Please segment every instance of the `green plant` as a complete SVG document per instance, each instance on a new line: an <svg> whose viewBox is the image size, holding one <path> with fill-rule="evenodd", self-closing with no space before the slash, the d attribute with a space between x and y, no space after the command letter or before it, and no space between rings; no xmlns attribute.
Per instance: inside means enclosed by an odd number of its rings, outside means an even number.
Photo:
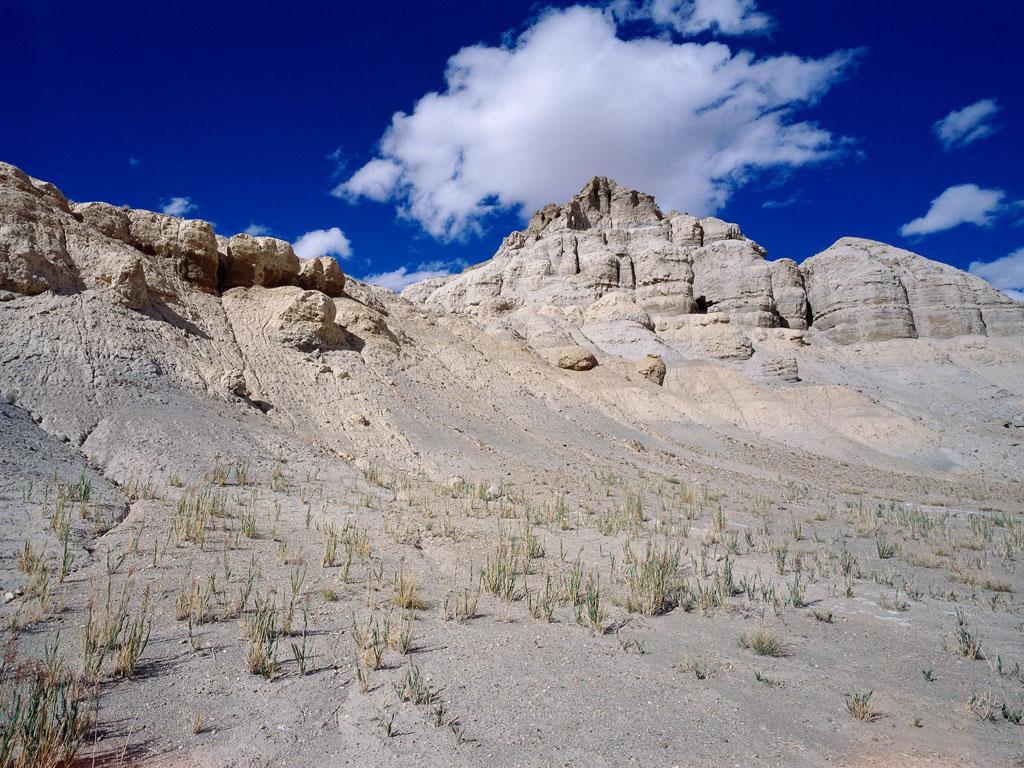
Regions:
<svg viewBox="0 0 1024 768"><path fill-rule="evenodd" d="M404 702L409 702L419 705L430 705L434 700L435 696L431 688L430 682L422 675L418 667L414 664L410 663L401 681L395 685L395 690L400 700Z"/></svg>
<svg viewBox="0 0 1024 768"><path fill-rule="evenodd" d="M881 559L889 559L898 554L899 550L898 545L888 540L884 534L880 532L876 532L875 540L877 556Z"/></svg>
<svg viewBox="0 0 1024 768"><path fill-rule="evenodd" d="M982 646L979 638L972 632L965 615L962 609L958 607L955 610L957 625L954 635L958 650L961 656L973 660L983 659Z"/></svg>
<svg viewBox="0 0 1024 768"><path fill-rule="evenodd" d="M143 601L138 615L124 625L116 658L114 670L115 674L124 678L129 678L133 677L138 667L139 662L150 638L152 622L149 610L149 588L147 587L144 593Z"/></svg>
<svg viewBox="0 0 1024 768"><path fill-rule="evenodd" d="M600 634L604 632L604 624L605 612L601 605L601 599L599 578L596 573L591 573L587 579L582 604L577 607L577 623L588 625L595 634Z"/></svg>
<svg viewBox="0 0 1024 768"><path fill-rule="evenodd" d="M517 563L514 550L505 543L500 543L494 554L488 556L484 568L481 572L481 578L484 588L491 594L507 602L518 599L520 594L517 583Z"/></svg>
<svg viewBox="0 0 1024 768"><path fill-rule="evenodd" d="M776 678L770 677L756 670L754 672L755 680L765 685L770 688L781 687L784 685L782 681Z"/></svg>
<svg viewBox="0 0 1024 768"><path fill-rule="evenodd" d="M833 623L833 615L831 611L816 609L812 609L811 612L816 620L823 623Z"/></svg>
<svg viewBox="0 0 1024 768"><path fill-rule="evenodd" d="M59 641L55 640L53 646L47 645L43 662L16 664L15 646L9 646L0 663L0 766L7 768L47 768L72 764L94 722L87 690L75 675L69 672L57 650Z"/></svg>
<svg viewBox="0 0 1024 768"><path fill-rule="evenodd" d="M855 719L868 722L876 719L877 714L873 708L871 702L873 695L873 691L869 691L865 693L853 691L846 695L846 707L848 711Z"/></svg>

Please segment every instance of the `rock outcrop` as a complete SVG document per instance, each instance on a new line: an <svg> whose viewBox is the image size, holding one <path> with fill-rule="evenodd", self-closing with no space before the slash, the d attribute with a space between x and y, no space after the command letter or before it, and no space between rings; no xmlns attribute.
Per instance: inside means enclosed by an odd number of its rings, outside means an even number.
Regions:
<svg viewBox="0 0 1024 768"><path fill-rule="evenodd" d="M275 238L237 235L230 238L218 237L208 222L95 202L71 204L54 185L34 179L12 165L0 162L0 291L14 295L34 295L45 292L74 293L89 287L106 287L113 291L125 306L141 311L153 297L194 289L214 296L232 288L293 286L316 291L334 299L344 295L346 279L335 259L325 257L300 262L289 243Z"/></svg>
<svg viewBox="0 0 1024 768"><path fill-rule="evenodd" d="M222 290L238 287L259 286L267 288L299 284L300 263L289 242L270 237L255 237L245 234L238 234L228 239L220 237L218 241L220 261L220 285Z"/></svg>
<svg viewBox="0 0 1024 768"><path fill-rule="evenodd" d="M22 294L34 295L49 290L60 291L73 290L79 283L76 267L68 253L67 233L64 226L68 208L67 201L50 186L33 179L16 167L0 162L0 289Z"/></svg>

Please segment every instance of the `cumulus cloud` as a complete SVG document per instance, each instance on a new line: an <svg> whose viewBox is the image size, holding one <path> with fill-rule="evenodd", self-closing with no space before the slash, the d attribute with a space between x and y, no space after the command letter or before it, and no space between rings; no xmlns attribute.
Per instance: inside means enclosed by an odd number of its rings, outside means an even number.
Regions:
<svg viewBox="0 0 1024 768"><path fill-rule="evenodd" d="M1008 255L991 262L973 261L968 268L970 272L986 280L995 287L1017 301L1024 301L1024 246Z"/></svg>
<svg viewBox="0 0 1024 768"><path fill-rule="evenodd" d="M167 215L181 217L193 211L197 210L198 206L188 197L176 196L162 203L161 211Z"/></svg>
<svg viewBox="0 0 1024 768"><path fill-rule="evenodd" d="M1001 110L996 99L983 99L959 110L954 110L933 125L933 130L945 150L948 151L966 146L995 132L998 128L992 124L991 120Z"/></svg>
<svg viewBox="0 0 1024 768"><path fill-rule="evenodd" d="M964 184L949 187L933 200L927 213L923 216L911 221L900 228L900 234L904 236L923 235L949 229L964 223L970 223L980 226L988 226L1002 208L1005 193L1001 190L981 188L974 184Z"/></svg>
<svg viewBox="0 0 1024 768"><path fill-rule="evenodd" d="M758 11L755 0L647 0L637 3L632 0L616 0L608 6L618 18L625 20L647 20L657 25L671 28L681 34L692 35L707 31L728 35L766 32L772 26L770 17Z"/></svg>
<svg viewBox="0 0 1024 768"><path fill-rule="evenodd" d="M244 233L254 237L259 236L265 236L270 234L271 230L267 226L256 223L252 223L247 227L245 228Z"/></svg>
<svg viewBox="0 0 1024 768"><path fill-rule="evenodd" d="M378 154L333 191L342 198L396 202L400 215L419 222L431 235L448 240L478 230L489 213L514 208L524 215L542 205L567 199L593 175L604 175L657 196L661 205L703 215L722 207L734 189L765 168L794 168L833 156L841 145L830 132L813 123L794 119L793 111L816 102L843 73L854 55L843 51L817 60L788 55L760 58L745 50L734 54L723 43L677 43L665 37L620 38L620 18L613 10L576 6L546 12L518 38L502 46L475 45L462 49L448 61L445 92L425 94L409 113L397 112L379 143Z"/></svg>
<svg viewBox="0 0 1024 768"><path fill-rule="evenodd" d="M295 252L300 258L307 259L330 255L345 258L352 254L350 241L338 227L333 227L328 229L312 230L299 237L292 245Z"/></svg>
<svg viewBox="0 0 1024 768"><path fill-rule="evenodd" d="M426 279L445 276L453 274L457 266L464 266L464 262L445 262L435 261L421 264L415 270L402 266L394 270L367 275L361 279L365 282L383 287L398 293L408 286Z"/></svg>

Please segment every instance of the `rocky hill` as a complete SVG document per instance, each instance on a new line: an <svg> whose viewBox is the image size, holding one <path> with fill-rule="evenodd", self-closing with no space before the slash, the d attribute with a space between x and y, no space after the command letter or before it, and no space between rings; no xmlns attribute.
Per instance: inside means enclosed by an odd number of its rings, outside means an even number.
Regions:
<svg viewBox="0 0 1024 768"><path fill-rule="evenodd" d="M961 336L1019 337L1024 326L1024 304L1012 300L975 276L883 243L847 236L799 265L790 259L768 261L766 249L744 236L739 226L713 217L698 218L673 211L665 216L651 196L622 187L605 177L595 177L568 204L547 206L533 215L526 230L511 233L491 259L455 277L433 279L407 288L402 295L418 302L479 318L521 334L537 348L572 340L577 329L601 350L630 357L655 352L675 358L702 354L728 358L750 357L758 337L802 342L805 330L837 344L912 338L946 339Z"/></svg>
<svg viewBox="0 0 1024 768"><path fill-rule="evenodd" d="M1024 449L1024 308L971 275L885 244L847 237L803 262L772 260L733 223L659 210L653 198L598 177L566 204L545 206L490 259L458 275L413 285L400 296L346 277L333 259L301 261L284 240L217 235L207 222L68 199L54 186L0 163L0 521L0 586L9 594L0 616L24 650L41 658L46 638L63 627L73 665L83 663L79 632L118 589L152 624L144 671L123 684L109 657L89 673L100 705L92 755L131 749L155 765L183 748L195 765L322 764L356 752L376 764L620 764L627 753L646 765L676 764L685 744L698 764L847 764L849 746L865 766L898 748L923 761L958 750L963 763L997 764L1013 739L962 722L964 701L989 675L939 648L953 600L984 616L986 639L1009 653L1016 643ZM751 691L753 652L738 648L735 636L774 617L796 646L755 671L795 683ZM255 606L244 586L289 622L274 668L253 667ZM901 726L848 734L842 693L873 689ZM441 715L405 700L399 676L409 663L432 666ZM737 710L763 724L773 737L752 763L748 746L728 740ZM375 665L367 637L371 622L388 622L388 664ZM305 671L283 649L319 644L317 675ZM188 734L179 713L199 707L210 726ZM656 559L664 570L663 595L643 592ZM399 621L414 627L420 654L395 639ZM941 736L964 727L979 737L970 750ZM587 722L587 744L565 744L558 734ZM704 713L697 740L680 700ZM903 727L903 712L923 712L929 729ZM708 662L720 687L692 687ZM583 587L606 600L587 619ZM942 683L924 689L919 670L934 665Z"/></svg>

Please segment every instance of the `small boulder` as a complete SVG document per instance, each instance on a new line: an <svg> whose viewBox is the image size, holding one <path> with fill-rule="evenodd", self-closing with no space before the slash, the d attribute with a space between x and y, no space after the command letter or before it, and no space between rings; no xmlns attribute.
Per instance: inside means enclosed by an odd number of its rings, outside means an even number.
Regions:
<svg viewBox="0 0 1024 768"><path fill-rule="evenodd" d="M240 371L235 369L225 371L221 378L221 384L225 391L230 395L240 398L246 398L250 396L250 391L245 380L244 374Z"/></svg>
<svg viewBox="0 0 1024 768"><path fill-rule="evenodd" d="M667 370L665 364L660 356L648 354L643 360L639 361L636 369L639 374L650 381L660 386L663 384Z"/></svg>
<svg viewBox="0 0 1024 768"><path fill-rule="evenodd" d="M302 291L293 299L277 317L277 337L280 342L304 352L309 352L339 343L343 340L343 330L335 324L336 312L335 302L319 291Z"/></svg>
<svg viewBox="0 0 1024 768"><path fill-rule="evenodd" d="M298 281L299 286L308 290L318 290L331 297L339 297L343 295L346 279L336 260L330 257L322 257L300 261Z"/></svg>
<svg viewBox="0 0 1024 768"><path fill-rule="evenodd" d="M571 346L563 349L560 353L557 362L558 366L563 369L577 371L585 371L590 370L599 364L596 358L589 350L579 346Z"/></svg>

